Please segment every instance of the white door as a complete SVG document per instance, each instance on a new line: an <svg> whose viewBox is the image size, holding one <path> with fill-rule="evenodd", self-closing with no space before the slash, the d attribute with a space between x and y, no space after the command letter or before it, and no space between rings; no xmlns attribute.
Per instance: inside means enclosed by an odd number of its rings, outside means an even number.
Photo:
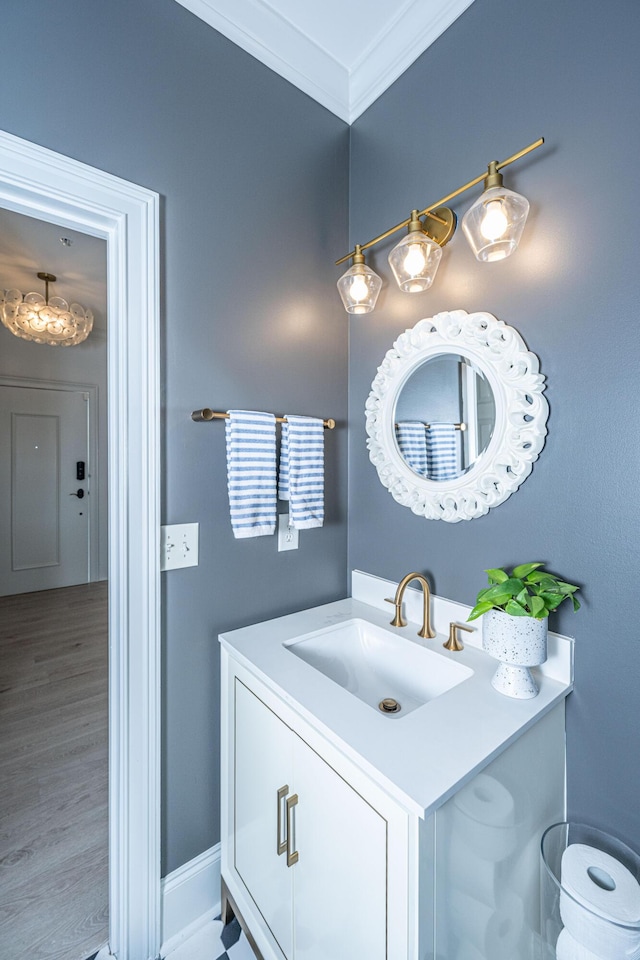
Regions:
<svg viewBox="0 0 640 960"><path fill-rule="evenodd" d="M387 957L387 823L380 814L301 739L293 733L295 784L298 802L295 808L295 843L299 858L294 867L294 955L296 960L383 960Z"/></svg>
<svg viewBox="0 0 640 960"><path fill-rule="evenodd" d="M64 587L89 581L89 474L88 453L89 395L85 392L0 385L0 487L5 493L0 499L0 596Z"/></svg>
<svg viewBox="0 0 640 960"><path fill-rule="evenodd" d="M236 678L235 683L235 701L234 866L286 958L293 958L292 903L293 870L287 867L284 842L286 827L286 798L292 794L293 771L292 756L293 743L291 730L263 703Z"/></svg>

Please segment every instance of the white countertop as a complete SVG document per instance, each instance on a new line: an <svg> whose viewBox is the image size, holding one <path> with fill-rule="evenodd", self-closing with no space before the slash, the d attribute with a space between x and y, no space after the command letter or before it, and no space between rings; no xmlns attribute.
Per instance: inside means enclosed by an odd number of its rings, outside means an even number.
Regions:
<svg viewBox="0 0 640 960"><path fill-rule="evenodd" d="M495 660L467 641L468 633L461 634L466 649L457 654L442 649L446 636L436 614L435 625L439 635L431 641L417 637L415 621L395 633L472 669L473 675L442 695L404 716L392 717L379 713L282 646L295 637L355 618L361 618L389 630L391 607L386 611L350 598L222 634L219 639L225 649L297 712L411 812L426 817L561 700L573 689L569 677L557 679L535 670L540 690L538 697L527 700L514 700L495 691L490 682L497 665ZM450 614L455 604L442 600L440 606ZM563 641L570 648L572 640L554 637L555 645ZM408 616L412 618L412 605L407 603ZM387 581L377 581L385 591Z"/></svg>

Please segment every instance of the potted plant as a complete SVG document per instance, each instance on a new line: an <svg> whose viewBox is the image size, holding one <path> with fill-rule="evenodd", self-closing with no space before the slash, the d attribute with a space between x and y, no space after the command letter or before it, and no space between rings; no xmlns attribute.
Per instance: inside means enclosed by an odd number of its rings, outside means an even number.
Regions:
<svg viewBox="0 0 640 960"><path fill-rule="evenodd" d="M558 608L563 601L570 600L575 611L581 607L575 595L579 588L545 571L542 563L526 563L513 568L510 573L500 567L487 570L489 586L479 591L468 621L483 616L483 648L501 662L491 682L497 690L509 696L520 698L531 698L537 695L538 689L528 667L544 663L547 657L547 619L549 612Z"/></svg>

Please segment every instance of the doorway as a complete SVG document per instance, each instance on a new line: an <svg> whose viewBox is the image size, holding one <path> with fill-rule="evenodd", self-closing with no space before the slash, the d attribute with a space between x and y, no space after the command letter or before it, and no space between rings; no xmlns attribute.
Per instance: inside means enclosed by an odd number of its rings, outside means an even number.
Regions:
<svg viewBox="0 0 640 960"><path fill-rule="evenodd" d="M159 489L158 198L157 194L0 131L0 207L99 237L107 241L107 284L110 340L108 362L110 460L109 467L109 830L109 951L121 960L154 960L160 948L160 808Z"/></svg>

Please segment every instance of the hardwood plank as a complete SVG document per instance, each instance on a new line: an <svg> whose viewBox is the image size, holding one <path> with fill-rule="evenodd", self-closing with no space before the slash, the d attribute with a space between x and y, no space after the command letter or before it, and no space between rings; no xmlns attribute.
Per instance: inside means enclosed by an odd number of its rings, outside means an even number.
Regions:
<svg viewBox="0 0 640 960"><path fill-rule="evenodd" d="M0 852L0 956L20 960L83 960L105 943L108 933L108 658L107 584L100 583L0 598Z"/></svg>

